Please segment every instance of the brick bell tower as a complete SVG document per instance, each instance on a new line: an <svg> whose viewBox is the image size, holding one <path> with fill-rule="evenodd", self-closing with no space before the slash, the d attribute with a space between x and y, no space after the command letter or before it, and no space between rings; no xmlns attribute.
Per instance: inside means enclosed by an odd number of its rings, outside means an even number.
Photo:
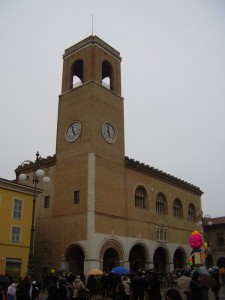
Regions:
<svg viewBox="0 0 225 300"><path fill-rule="evenodd" d="M106 235L126 235L125 166L124 133L124 114L123 99L121 95L121 54L96 36L91 36L65 50L63 57L62 91L59 97L56 149L56 161L54 173L54 199L52 215L54 224L51 225L58 233L63 226L63 234L54 235L53 252L57 261L65 249L75 243L80 243L85 250L84 271L99 265L96 259L96 247ZM69 267L68 262L64 265Z"/></svg>

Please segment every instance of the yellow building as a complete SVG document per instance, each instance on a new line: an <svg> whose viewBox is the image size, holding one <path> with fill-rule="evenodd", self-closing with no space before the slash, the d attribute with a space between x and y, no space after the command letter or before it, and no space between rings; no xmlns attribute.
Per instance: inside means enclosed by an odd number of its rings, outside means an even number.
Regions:
<svg viewBox="0 0 225 300"><path fill-rule="evenodd" d="M32 188L4 179L0 178L0 274L7 274L16 279L26 274L30 241L30 233L32 214L32 210L33 196L34 192Z"/></svg>
<svg viewBox="0 0 225 300"><path fill-rule="evenodd" d="M35 253L36 269L64 269L69 271L86 273L89 269L96 268L109 271L115 266L121 265L127 267L132 272L142 268L149 269L154 267L160 272L171 271L176 268L186 266L191 251L188 240L191 232L195 230L197 217L201 211L201 198L202 192L198 187L150 166L125 156L124 107L124 100L121 93L121 58L119 52L96 36L91 36L65 50L63 57L62 91L59 97L56 149L56 155L42 160L42 166L47 169L51 182L38 202L36 225ZM34 166L18 167L16 171L17 178L21 172L29 174Z"/></svg>

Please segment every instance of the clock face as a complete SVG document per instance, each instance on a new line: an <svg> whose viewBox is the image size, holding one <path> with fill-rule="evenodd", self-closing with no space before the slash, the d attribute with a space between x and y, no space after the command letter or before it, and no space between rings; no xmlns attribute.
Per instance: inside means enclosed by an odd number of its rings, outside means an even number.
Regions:
<svg viewBox="0 0 225 300"><path fill-rule="evenodd" d="M81 123L78 121L74 121L76 122L71 123L68 127L65 133L65 137L66 141L71 142L72 142L76 141L79 137L81 133Z"/></svg>
<svg viewBox="0 0 225 300"><path fill-rule="evenodd" d="M114 128L111 124L106 122L102 124L102 134L104 138L107 142L111 144L114 143L115 143L117 136L116 132Z"/></svg>

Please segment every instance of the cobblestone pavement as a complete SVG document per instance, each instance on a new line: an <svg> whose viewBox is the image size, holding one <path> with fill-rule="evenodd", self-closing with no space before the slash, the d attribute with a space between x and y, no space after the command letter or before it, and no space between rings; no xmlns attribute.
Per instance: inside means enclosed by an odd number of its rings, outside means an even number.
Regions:
<svg viewBox="0 0 225 300"><path fill-rule="evenodd" d="M219 299L221 300L225 300L225 286L222 286L220 291L219 294ZM171 289L168 287L161 289L162 299L163 300L165 299L165 294L168 289ZM209 291L209 300L215 300L214 293L211 291ZM47 294L41 294L39 300L46 300L47 298ZM110 298L106 299L108 298L102 298L98 297L94 299L99 300L111 300ZM183 300L186 300L186 295L184 295L181 291L181 293ZM179 289L178 289L179 291L181 290ZM146 300L148 300L147 298Z"/></svg>

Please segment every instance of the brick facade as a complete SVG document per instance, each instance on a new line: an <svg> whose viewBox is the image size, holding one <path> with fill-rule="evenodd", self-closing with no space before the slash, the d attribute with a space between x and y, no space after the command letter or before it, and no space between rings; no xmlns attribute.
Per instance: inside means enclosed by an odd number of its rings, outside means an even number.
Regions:
<svg viewBox="0 0 225 300"><path fill-rule="evenodd" d="M149 268L154 267L161 271L170 271L178 266L184 267L188 262L190 251L188 242L190 233L196 229L196 219L201 210L201 199L202 191L197 187L180 179L129 158L125 157L124 108L124 100L121 95L121 58L118 52L96 36L91 36L65 51L62 82L62 91L59 100L56 148L56 155L43 161L43 165L47 165L51 162L48 174L51 178L51 184L39 198L36 223L36 268L40 271L42 267L58 269L64 269L76 272L81 271L86 272L92 268L100 268L109 271L112 266L123 265L133 271L140 267ZM80 122L82 127L80 136L74 143L68 143L65 138L65 133L69 125L75 121ZM102 136L102 126L103 122L109 122L117 132L116 140L112 143L108 143ZM164 196L164 213L157 212L156 204L158 195ZM174 217L174 203L177 198L179 205L179 217ZM49 208L42 207L45 195L50 196L50 204ZM80 76L81 83L73 89L73 76ZM110 81L109 89L102 85L103 77L109 77ZM143 208L135 204L137 191L141 193L140 198ZM79 193L79 204L74 203L74 191ZM194 208L192 221L189 215L190 204ZM162 229L164 235L162 239L156 234ZM17 168L16 173L20 173L21 169Z"/></svg>

